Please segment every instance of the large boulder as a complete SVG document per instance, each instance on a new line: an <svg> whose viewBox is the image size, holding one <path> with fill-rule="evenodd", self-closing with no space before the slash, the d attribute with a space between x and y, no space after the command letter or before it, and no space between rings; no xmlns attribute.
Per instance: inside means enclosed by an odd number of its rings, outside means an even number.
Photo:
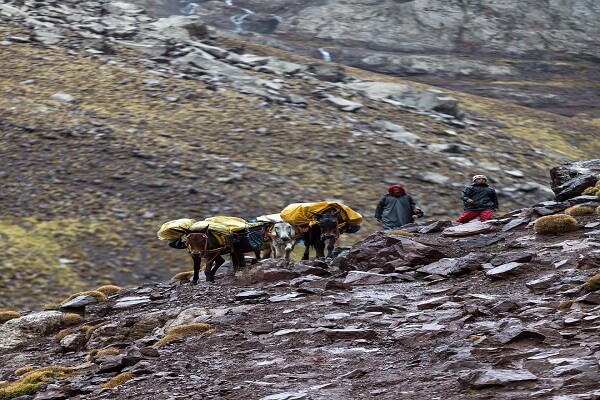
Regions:
<svg viewBox="0 0 600 400"><path fill-rule="evenodd" d="M581 195L584 190L595 185L600 178L600 158L591 160L562 164L564 165L552 168L550 172L551 180L551 187L554 192L557 201L563 201Z"/></svg>

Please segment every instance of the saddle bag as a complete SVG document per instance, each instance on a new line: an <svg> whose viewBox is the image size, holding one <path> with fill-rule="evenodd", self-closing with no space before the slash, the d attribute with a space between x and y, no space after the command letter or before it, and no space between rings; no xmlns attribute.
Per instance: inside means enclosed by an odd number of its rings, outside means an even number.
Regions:
<svg viewBox="0 0 600 400"><path fill-rule="evenodd" d="M264 244L264 225L260 225L258 226L250 227L243 230L235 233L230 236L232 236L233 246L235 251L244 252L253 252L262 248Z"/></svg>

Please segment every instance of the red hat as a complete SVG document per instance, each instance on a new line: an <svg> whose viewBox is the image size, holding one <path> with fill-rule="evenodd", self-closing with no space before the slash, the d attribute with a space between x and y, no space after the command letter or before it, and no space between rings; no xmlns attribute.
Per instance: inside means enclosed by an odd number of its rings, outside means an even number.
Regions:
<svg viewBox="0 0 600 400"><path fill-rule="evenodd" d="M392 193L395 189L399 190L402 195L406 193L404 188L402 186L398 185L392 185L388 187L388 193L390 194L394 194Z"/></svg>

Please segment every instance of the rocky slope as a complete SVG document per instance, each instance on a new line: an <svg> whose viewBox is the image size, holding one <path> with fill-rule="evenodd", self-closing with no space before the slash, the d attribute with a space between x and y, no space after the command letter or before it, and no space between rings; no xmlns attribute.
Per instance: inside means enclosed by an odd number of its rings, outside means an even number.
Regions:
<svg viewBox="0 0 600 400"><path fill-rule="evenodd" d="M501 195L502 213L554 197L548 186L548 169L567 161L592 158L598 153L597 128L592 122L572 123L569 119L454 92L432 92L424 85L405 86L407 82L216 35L195 16L155 19L135 5L119 2L1 2L0 44L1 84L6 90L0 98L2 166L1 227L2 307L37 308L56 302L73 290L90 289L106 283L125 285L164 279L190 267L190 258L158 241L155 235L162 222L183 217L202 218L220 214L247 217L276 212L291 202L329 199L344 202L365 216L364 228L354 236L342 237L344 245L368 236L377 227L370 217L380 195L390 183L402 182L426 212L426 219L451 218L461 211L457 193L473 173L486 173Z"/></svg>
<svg viewBox="0 0 600 400"><path fill-rule="evenodd" d="M466 1L415 0L411 1L378 0L310 1L300 2L285 0L264 2L253 0L215 1L196 1L194 9L182 7L190 1L162 0L139 0L143 4L158 15L192 12L209 23L256 41L294 50L315 57L321 57L320 49L325 50L334 61L374 71L403 76L410 76L419 81L491 97L570 116L577 115L583 118L598 118L598 78L600 74L597 37L600 32L600 10L596 2L559 0L546 2L509 0L500 2L488 0Z"/></svg>
<svg viewBox="0 0 600 400"><path fill-rule="evenodd" d="M190 398L223 399L339 399L343 398L420 399L424 398L465 399L592 399L598 397L598 312L600 301L600 203L598 195L580 195L582 188L573 189L584 178L594 184L600 177L600 159L590 165L563 167L577 176L564 181L560 192L576 190L563 202L548 201L525 208L488 223L476 222L459 226L443 220L406 226L402 231L375 232L332 260L290 262L266 259L240 275L220 274L215 284L191 285L187 280L148 284L135 288L75 294L57 310L10 316L0 327L0 399L43 399L179 399ZM553 221L572 214L574 229L557 228L541 233L549 226L540 224L542 216Z"/></svg>

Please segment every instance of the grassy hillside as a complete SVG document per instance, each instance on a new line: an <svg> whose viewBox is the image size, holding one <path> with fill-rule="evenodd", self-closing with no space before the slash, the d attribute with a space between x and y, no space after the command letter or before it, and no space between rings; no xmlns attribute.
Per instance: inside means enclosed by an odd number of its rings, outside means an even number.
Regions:
<svg viewBox="0 0 600 400"><path fill-rule="evenodd" d="M139 285L150 280L163 280L192 266L185 252L172 249L156 239L156 231L164 221L187 217L199 219L216 215L230 215L248 218L279 211L290 202L328 200L342 201L366 216L361 233L343 238L342 244L349 244L378 228L371 217L377 201L390 183L399 182L406 186L430 219L453 218L460 212L459 190L474 172L488 173L495 187L502 191L501 205L503 213L547 198L547 193L504 190L526 182L547 183L549 168L567 161L597 157L600 145L595 138L598 126L487 99L455 93L472 124L461 130L453 128L432 117L361 98L365 109L350 115L322 102L317 93L320 85L309 80L285 77L285 92L298 94L309 100L308 108L269 103L258 97L243 94L225 86L214 87L198 81L177 78L167 65L154 64L132 51L121 49L110 57L28 43L0 45L0 118L1 134L0 259L2 307L39 307L57 302L75 290L91 289L101 284ZM411 147L381 136L374 127L379 119L394 122L422 138L424 144L458 143L473 148L464 155L474 166L422 147ZM245 43L247 53L274 55L304 64L316 61L259 45ZM367 79L403 82L397 79L348 68L347 74ZM423 175L434 171L451 179L443 185L423 179ZM0 37L24 35L16 26L1 24ZM65 103L52 98L58 93L67 93L77 100ZM221 39L221 47L240 45L235 39ZM525 178L517 178L503 171L523 171ZM450 137L443 132L456 129L458 136Z"/></svg>

